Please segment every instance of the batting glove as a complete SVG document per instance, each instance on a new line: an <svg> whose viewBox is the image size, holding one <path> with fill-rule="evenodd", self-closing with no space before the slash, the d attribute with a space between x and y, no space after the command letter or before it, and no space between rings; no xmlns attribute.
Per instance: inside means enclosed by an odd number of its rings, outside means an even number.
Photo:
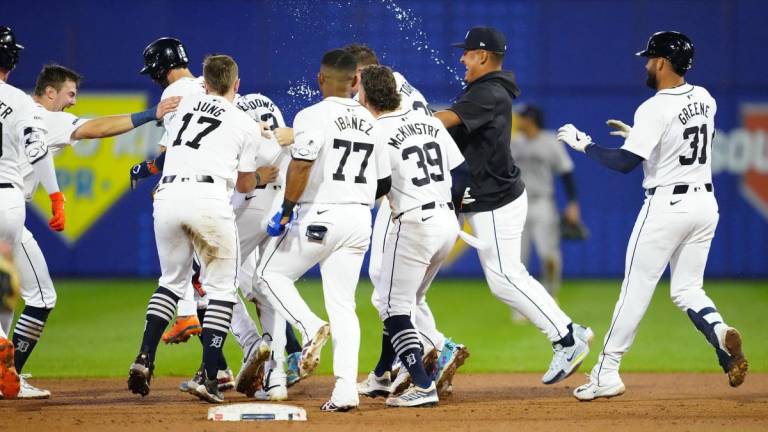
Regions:
<svg viewBox="0 0 768 432"><path fill-rule="evenodd" d="M585 148L592 143L591 137L583 132L578 130L573 124L566 124L559 129L558 132L557 139L565 143L575 150L582 152L585 152Z"/></svg>
<svg viewBox="0 0 768 432"><path fill-rule="evenodd" d="M267 226L266 230L269 236L275 237L280 235L284 233L288 228L289 230L292 223L295 218L295 212L291 212L288 221L284 224L281 222L283 218L283 212L282 208L277 212L276 212L269 222Z"/></svg>
<svg viewBox="0 0 768 432"><path fill-rule="evenodd" d="M130 171L130 179L131 189L136 189L138 182L142 179L146 178L158 173L159 169L155 165L153 160L148 160L134 165Z"/></svg>
<svg viewBox="0 0 768 432"><path fill-rule="evenodd" d="M606 121L607 125L615 130L609 133L610 135L622 137L626 139L631 131L631 127L620 120L610 119Z"/></svg>
<svg viewBox="0 0 768 432"><path fill-rule="evenodd" d="M65 227L65 212L64 207L65 199L64 195L60 192L56 192L49 195L51 201L52 211L52 216L49 222L49 228L55 231L63 231Z"/></svg>
<svg viewBox="0 0 768 432"><path fill-rule="evenodd" d="M461 203L463 205L468 205L473 203L476 201L470 194L470 187L467 187L464 192Z"/></svg>

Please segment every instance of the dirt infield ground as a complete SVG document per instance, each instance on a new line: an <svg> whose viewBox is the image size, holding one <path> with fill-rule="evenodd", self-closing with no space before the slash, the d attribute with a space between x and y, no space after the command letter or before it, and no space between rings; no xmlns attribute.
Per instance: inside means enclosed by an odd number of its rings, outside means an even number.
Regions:
<svg viewBox="0 0 768 432"><path fill-rule="evenodd" d="M205 419L209 406L175 390L180 379L162 377L154 382L151 395L144 399L128 393L123 379L51 380L34 380L35 384L52 390L54 398L40 401L0 401L0 430L28 432L59 431L185 431L297 430L374 432L381 431L527 431L550 430L568 431L627 430L635 431L692 430L699 432L721 430L768 430L768 374L751 374L744 385L736 390L728 387L724 375L716 374L625 374L624 380L629 392L618 398L582 404L569 396L573 387L582 383L584 377L576 376L556 386L542 386L536 374L505 374L501 375L459 375L454 382L455 394L435 408L413 409L386 409L381 399L362 399L360 409L346 413L321 413L318 408L329 394L332 383L331 377L314 377L292 388L292 403L304 407L310 420L306 423L272 422L214 423ZM229 402L245 402L245 397L227 392Z"/></svg>

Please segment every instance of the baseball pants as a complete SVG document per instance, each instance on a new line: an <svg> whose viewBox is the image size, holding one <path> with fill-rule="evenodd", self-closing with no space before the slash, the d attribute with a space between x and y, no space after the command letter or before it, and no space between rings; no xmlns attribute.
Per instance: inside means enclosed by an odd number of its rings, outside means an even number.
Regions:
<svg viewBox="0 0 768 432"><path fill-rule="evenodd" d="M715 311L704 316L705 321L713 325L718 322L723 323L714 329L722 348L724 334L727 327L712 301L703 290L703 277L709 250L719 218L718 207L714 194L701 186L691 186L689 193L672 195L673 186L656 188L654 195L647 196L639 213L628 243L625 262L625 275L619 296L597 365L592 372L599 382L611 383L617 380L621 360L632 344L640 322L649 305L656 286L666 267L670 264L671 276L670 294L674 304L684 311L692 310L697 312L710 307Z"/></svg>
<svg viewBox="0 0 768 432"><path fill-rule="evenodd" d="M176 182L162 186L156 195L154 202L154 225L159 258L162 274L158 283L181 298L190 284L193 252L200 258L201 270L200 280L209 299L236 303L237 276L240 260L239 242L234 213L230 205L224 185L220 183L202 183L194 182Z"/></svg>
<svg viewBox="0 0 768 432"><path fill-rule="evenodd" d="M371 240L369 266L369 278L373 283L379 278L382 264L382 258L388 231L393 228L391 208L386 196L381 198L379 207L374 222ZM425 344L425 352L431 348L441 351L445 340L444 334L437 329L435 319L425 297L417 299L417 304L411 316L414 326L419 332L420 337ZM425 281L426 285L418 290L426 292L433 278ZM375 307L377 300L377 293L374 289L371 300Z"/></svg>
<svg viewBox="0 0 768 432"><path fill-rule="evenodd" d="M20 248L26 212L24 196L23 192L15 186L10 188L0 188L0 241L8 244L11 248L14 254L14 258ZM0 325L6 335L10 330L13 318L13 313L4 313L0 315Z"/></svg>
<svg viewBox="0 0 768 432"><path fill-rule="evenodd" d="M356 385L360 339L360 326L355 310L355 293L365 252L368 248L371 231L371 215L368 206L357 204L302 204L298 211L297 218L290 229L281 236L272 238L265 248L263 257L257 269L260 283L272 306L301 332L304 343L312 339L317 331L325 323L308 306L299 294L293 283L316 264L320 264L324 301L330 324L333 346L333 371L337 379L331 400L338 405L357 405L359 401ZM309 226L316 231L322 227L327 229L322 239L307 237Z"/></svg>
<svg viewBox="0 0 768 432"><path fill-rule="evenodd" d="M518 198L502 207L491 211L463 213L478 238L490 246L477 252L488 284L493 294L503 302L517 310L544 333L553 343L568 335L568 326L572 321L559 307L543 286L530 275L521 261L521 240L528 209L527 202L527 193L523 192Z"/></svg>

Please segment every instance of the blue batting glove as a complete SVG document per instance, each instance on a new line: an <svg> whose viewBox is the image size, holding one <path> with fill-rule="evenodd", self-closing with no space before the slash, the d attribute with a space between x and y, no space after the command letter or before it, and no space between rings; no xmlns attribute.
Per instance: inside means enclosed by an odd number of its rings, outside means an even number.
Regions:
<svg viewBox="0 0 768 432"><path fill-rule="evenodd" d="M266 229L269 236L275 237L283 234L286 230L290 228L294 220L296 215L295 211L291 213L288 222L284 225L280 223L280 222L283 217L283 210L281 209L275 213L269 222Z"/></svg>
<svg viewBox="0 0 768 432"><path fill-rule="evenodd" d="M158 171L153 162L154 161L143 161L143 162L136 164L132 167L130 171L130 175L131 189L136 189L137 185L140 180L151 176L157 173Z"/></svg>

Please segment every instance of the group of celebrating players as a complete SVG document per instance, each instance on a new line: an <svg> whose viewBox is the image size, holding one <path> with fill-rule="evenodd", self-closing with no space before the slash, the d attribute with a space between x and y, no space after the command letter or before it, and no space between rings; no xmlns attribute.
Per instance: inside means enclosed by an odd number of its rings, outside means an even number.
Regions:
<svg viewBox="0 0 768 432"><path fill-rule="evenodd" d="M80 75L59 65L44 66L32 99L5 82L22 49L10 28L0 27L0 119L11 156L0 159L0 239L11 245L25 304L10 342L0 333L0 391L5 398L43 398L51 393L33 386L20 374L57 299L41 251L24 226L24 201L41 182L52 200L51 229L65 229L64 199L56 182L50 153L79 139L113 136L157 119L164 125L160 156L131 168L131 184L158 175L153 195L154 227L162 275L148 303L143 336L127 382L131 393L149 395L158 344L185 341L197 334L202 345L201 365L192 379L183 382L179 389L211 403L224 402L223 392L233 389L260 400L286 400L289 386L310 376L319 364L322 347L332 339L335 387L321 411L346 411L359 406L359 396L385 396L387 407L432 406L453 390L453 376L469 355L467 348L439 332L425 295L458 236L476 248L490 291L541 330L552 343L554 356L541 382L552 385L570 376L588 355L593 331L573 321L521 263L521 237L527 213L527 194L509 149L512 100L520 94L512 73L501 69L507 44L503 34L492 27L473 27L459 45L467 86L450 108L432 113L423 95L400 74L381 65L372 49L358 43L324 53L316 79L324 100L300 111L288 128L277 106L262 94L239 95L238 64L229 55L206 56L201 77L192 75L184 45L175 38L161 38L145 47L143 73L164 88L159 105L140 113L83 120L62 111L74 103ZM715 348L732 385L742 383L747 367L737 330L727 326L701 288L688 283L677 301ZM623 316L632 264L603 350L588 383L574 390L579 400L618 396L625 391L617 372L621 356L628 349L647 302L634 319ZM601 148L570 124L562 127L557 138L614 170L656 161L654 146L662 138L636 116L634 127L618 125L628 138L624 149ZM369 249L374 304L383 323L380 359L365 379L357 383L360 328L355 309L355 293L364 256ZM644 54L665 86L685 74L675 55L686 39L677 32L656 33ZM319 263L328 323L311 310L295 286L295 281ZM706 155L695 173L685 171L689 194L712 192ZM221 351L230 330L243 350L243 363L235 377ZM645 184L648 196L684 193L671 173L656 184ZM261 333L247 311L243 298L258 305ZM701 263L700 248L683 258L688 267ZM370 211L378 199L382 201L373 224ZM651 294L661 272L654 280L642 280ZM715 105L705 90L695 87L705 101ZM633 233L633 256L641 233ZM26 160L32 165L26 172L17 165ZM461 231L466 220L474 235ZM658 34L674 40L659 42Z"/></svg>

